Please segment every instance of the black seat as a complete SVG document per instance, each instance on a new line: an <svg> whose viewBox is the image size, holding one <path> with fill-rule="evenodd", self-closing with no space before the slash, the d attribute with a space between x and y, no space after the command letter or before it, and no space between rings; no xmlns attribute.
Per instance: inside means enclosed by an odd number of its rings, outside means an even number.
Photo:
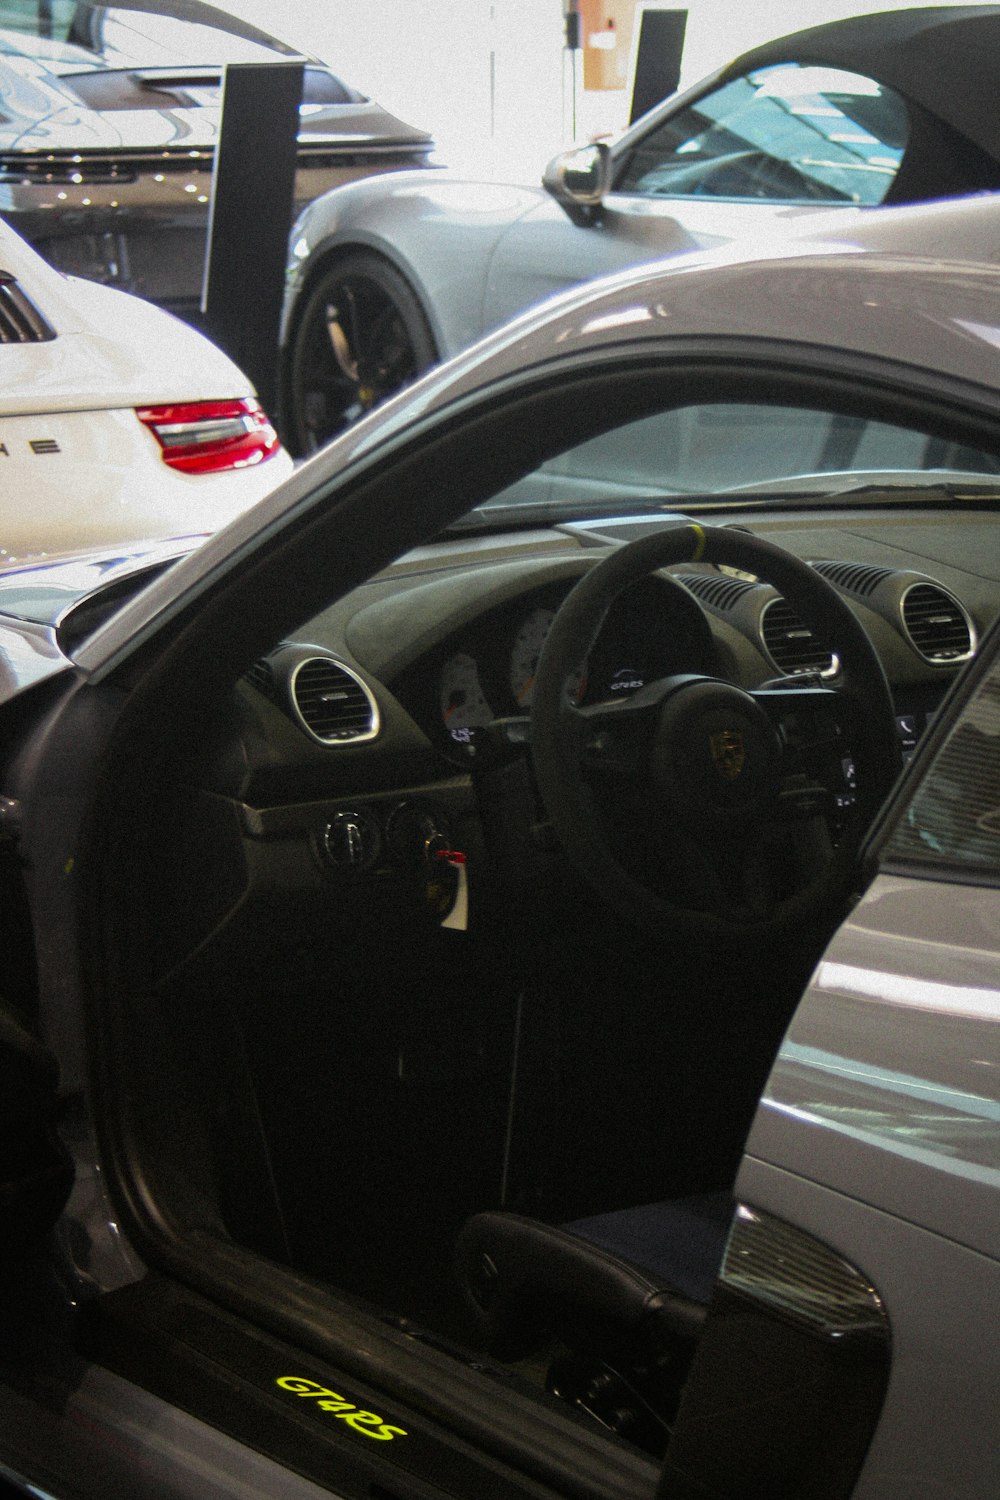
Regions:
<svg viewBox="0 0 1000 1500"><path fill-rule="evenodd" d="M558 1310L572 1307L635 1322L655 1310L672 1310L682 1328L700 1325L723 1257L734 1205L729 1190L723 1190L606 1213L558 1226L500 1210L473 1215L460 1232L456 1246L459 1281L485 1347L509 1359L540 1342L539 1330L548 1327Z"/></svg>
<svg viewBox="0 0 1000 1500"><path fill-rule="evenodd" d="M464 1224L456 1243L459 1280L481 1346L502 1361L521 1359L555 1343L570 1353L556 1356L548 1374L547 1388L654 1451L663 1451L671 1417L699 1336L725 1250L734 1204L727 1190L603 1214L558 1226L499 1210L475 1215Z"/></svg>
<svg viewBox="0 0 1000 1500"><path fill-rule="evenodd" d="M733 1200L728 1189L608 1213L567 1223L563 1228L664 1281L694 1301L707 1306L722 1260L732 1218Z"/></svg>

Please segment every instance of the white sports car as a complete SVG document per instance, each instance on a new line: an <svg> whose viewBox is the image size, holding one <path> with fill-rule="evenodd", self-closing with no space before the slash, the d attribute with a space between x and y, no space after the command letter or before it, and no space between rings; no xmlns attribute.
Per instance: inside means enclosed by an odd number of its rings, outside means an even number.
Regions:
<svg viewBox="0 0 1000 1500"><path fill-rule="evenodd" d="M212 532L261 498L290 472L291 462L246 376L206 338L171 315L131 295L56 272L7 225L0 221L0 560L4 567L69 551Z"/></svg>
<svg viewBox="0 0 1000 1500"><path fill-rule="evenodd" d="M555 158L539 187L462 181L432 174L398 174L334 189L306 209L293 232L283 339L281 427L292 451L309 452L423 369L557 290L642 262L774 231L787 232L792 220L810 210L902 203L1000 187L1000 139L995 102L1000 53L1000 7L924 7L862 16L782 37L738 58L694 88L653 109L612 144L596 144Z"/></svg>

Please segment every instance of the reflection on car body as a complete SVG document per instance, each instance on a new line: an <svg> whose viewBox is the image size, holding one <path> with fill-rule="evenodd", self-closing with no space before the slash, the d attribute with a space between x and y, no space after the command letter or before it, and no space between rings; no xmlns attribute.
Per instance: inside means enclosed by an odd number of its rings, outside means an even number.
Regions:
<svg viewBox="0 0 1000 1500"><path fill-rule="evenodd" d="M0 1062L19 1087L0 1095L0 1229L17 1247L0 1305L0 1464L25 1483L127 1490L139 1451L151 1494L216 1485L236 1496L248 1471L266 1492L641 1497L700 1494L866 1500L963 1482L968 1500L996 1495L997 1117L996 869L990 808L1000 599L1000 270L962 254L996 235L998 203L976 200L878 216L848 234L633 272L553 305L435 372L298 468L275 494L196 548L0 573L3 929L7 966ZM601 458L660 423L662 489L651 493L652 443L642 447L642 479L601 488ZM777 438L740 481L740 455L754 412Z"/></svg>

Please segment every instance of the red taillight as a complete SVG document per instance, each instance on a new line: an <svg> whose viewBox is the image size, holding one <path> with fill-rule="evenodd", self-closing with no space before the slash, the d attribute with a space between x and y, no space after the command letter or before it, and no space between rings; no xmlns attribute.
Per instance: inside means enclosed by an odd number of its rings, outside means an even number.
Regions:
<svg viewBox="0 0 1000 1500"><path fill-rule="evenodd" d="M216 472L259 464L274 454L280 446L277 434L257 400L244 398L152 406L137 409L137 416L154 434L160 445L164 461L173 468L190 474Z"/></svg>

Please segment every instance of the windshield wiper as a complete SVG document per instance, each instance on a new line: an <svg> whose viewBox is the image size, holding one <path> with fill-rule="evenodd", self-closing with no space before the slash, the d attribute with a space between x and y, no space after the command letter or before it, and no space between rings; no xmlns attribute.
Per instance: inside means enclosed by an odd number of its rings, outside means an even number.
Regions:
<svg viewBox="0 0 1000 1500"><path fill-rule="evenodd" d="M622 495L595 500L500 504L479 506L440 534L444 537L493 533L645 515L660 515L665 523L671 520L683 521L691 515L749 510L819 509L841 508L845 501L868 501L877 506L896 507L902 506L927 507L1000 504L1000 477L994 482L937 482L929 484L871 482L829 490L811 486L796 489L753 489L634 498Z"/></svg>
<svg viewBox="0 0 1000 1500"><path fill-rule="evenodd" d="M592 503L560 502L500 505L488 504L475 508L439 534L445 538L456 536L572 524L578 522L642 515L661 515L664 521L684 519L683 511L690 497L678 496L659 499L634 500L626 497Z"/></svg>
<svg viewBox="0 0 1000 1500"><path fill-rule="evenodd" d="M824 490L811 487L770 491L732 491L698 499L689 496L685 501L686 508L693 510L759 508L775 509L798 508L804 504L816 508L837 508L845 501L868 500L875 504L892 507L904 505L929 506L995 503L1000 502L1000 480L988 483L937 483L925 485L909 483L868 483L831 490Z"/></svg>

